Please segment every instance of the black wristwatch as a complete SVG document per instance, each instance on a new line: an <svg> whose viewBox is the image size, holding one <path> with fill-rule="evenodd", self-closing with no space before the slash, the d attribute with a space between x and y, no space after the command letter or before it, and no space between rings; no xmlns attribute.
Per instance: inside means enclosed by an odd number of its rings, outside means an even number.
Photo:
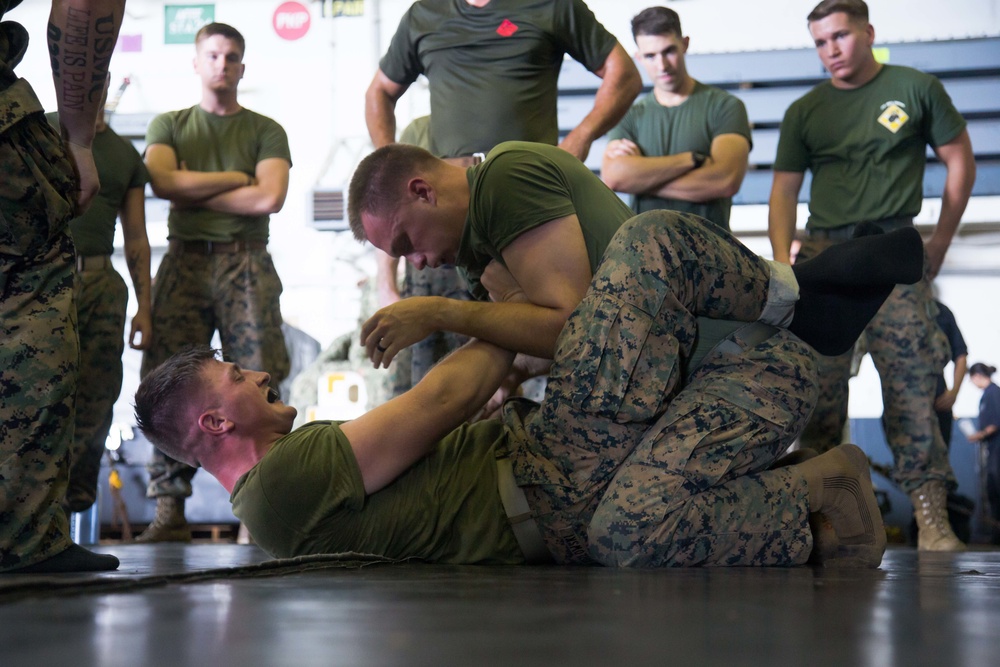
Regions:
<svg viewBox="0 0 1000 667"><path fill-rule="evenodd" d="M693 169L700 168L704 163L709 156L697 151L692 151Z"/></svg>

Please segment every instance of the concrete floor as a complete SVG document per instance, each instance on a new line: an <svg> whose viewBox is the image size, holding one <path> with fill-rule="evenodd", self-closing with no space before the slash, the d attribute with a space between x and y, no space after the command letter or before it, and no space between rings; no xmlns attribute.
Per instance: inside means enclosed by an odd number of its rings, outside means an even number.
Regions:
<svg viewBox="0 0 1000 667"><path fill-rule="evenodd" d="M1000 664L1000 552L974 551L956 555L919 554L905 547L890 548L880 571L837 571L806 568L622 571L594 568L524 567L495 568L403 564L311 563L307 572L301 564L253 574L216 568L254 567L268 559L255 546L207 545L131 545L98 548L123 559L119 572L92 576L0 575L0 666L70 666L387 665L788 665L985 667Z"/></svg>

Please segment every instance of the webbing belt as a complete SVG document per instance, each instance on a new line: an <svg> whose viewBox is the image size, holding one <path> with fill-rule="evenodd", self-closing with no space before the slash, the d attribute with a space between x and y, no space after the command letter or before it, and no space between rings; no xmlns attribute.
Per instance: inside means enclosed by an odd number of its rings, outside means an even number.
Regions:
<svg viewBox="0 0 1000 667"><path fill-rule="evenodd" d="M552 555L546 547L539 528L522 489L517 486L513 471L513 464L508 455L496 458L499 495L517 542L523 553L527 564L541 564L554 562Z"/></svg>
<svg viewBox="0 0 1000 667"><path fill-rule="evenodd" d="M110 255L92 255L88 256L76 256L76 268L78 272L83 272L100 270L112 267L112 263Z"/></svg>
<svg viewBox="0 0 1000 667"><path fill-rule="evenodd" d="M759 321L755 321L744 325L716 344L704 355L698 365L688 371L689 378L709 359L717 353L740 354L766 340L779 331L778 327Z"/></svg>

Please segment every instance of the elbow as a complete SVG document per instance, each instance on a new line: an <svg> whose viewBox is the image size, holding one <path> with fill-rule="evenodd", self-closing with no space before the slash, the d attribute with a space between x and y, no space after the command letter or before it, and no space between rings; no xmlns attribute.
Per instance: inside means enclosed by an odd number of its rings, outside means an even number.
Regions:
<svg viewBox="0 0 1000 667"><path fill-rule="evenodd" d="M268 215L278 213L283 207L285 199L285 193L279 194L269 194L258 201L255 213L262 215Z"/></svg>
<svg viewBox="0 0 1000 667"><path fill-rule="evenodd" d="M728 179L721 185L720 196L722 198L733 198L739 191L742 184L742 177L737 179Z"/></svg>
<svg viewBox="0 0 1000 667"><path fill-rule="evenodd" d="M438 416L440 423L461 423L475 415L482 406L478 404L478 394L476 384L471 382L465 383L450 381L454 378L442 378L437 375L428 375L417 385L423 390L427 390L423 394L426 410Z"/></svg>
<svg viewBox="0 0 1000 667"><path fill-rule="evenodd" d="M612 162L606 162L602 167L600 177L607 187L617 192L627 192L628 185L621 170Z"/></svg>
<svg viewBox="0 0 1000 667"><path fill-rule="evenodd" d="M713 174L714 178L714 182L712 198L730 198L734 196L739 192L746 173L745 169L725 170L720 170Z"/></svg>
<svg viewBox="0 0 1000 667"><path fill-rule="evenodd" d="M618 177L606 170L602 170L601 178L607 187L617 192L621 192L624 185Z"/></svg>
<svg viewBox="0 0 1000 667"><path fill-rule="evenodd" d="M152 177L150 183L151 188L155 196L161 199L168 200L172 200L176 195L175 190L171 187L167 179Z"/></svg>

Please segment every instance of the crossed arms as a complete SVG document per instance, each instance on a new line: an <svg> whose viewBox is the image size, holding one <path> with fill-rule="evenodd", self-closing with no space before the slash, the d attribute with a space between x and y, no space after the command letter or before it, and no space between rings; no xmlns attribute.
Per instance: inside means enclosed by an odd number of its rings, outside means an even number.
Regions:
<svg viewBox="0 0 1000 667"><path fill-rule="evenodd" d="M696 168L691 151L665 156L645 156L638 145L627 139L612 140L608 143L602 162L601 178L612 189L620 192L695 202L731 197L739 190L747 170L750 145L746 138L738 134L721 134L713 138L708 158L702 167Z"/></svg>
<svg viewBox="0 0 1000 667"><path fill-rule="evenodd" d="M267 158L257 163L254 175L238 171L206 172L188 170L184 164L178 160L176 152L172 146L165 144L152 144L146 148L145 160L152 180L153 191L160 198L170 200L175 206L188 207L201 207L218 212L242 215L264 215L278 212L283 205L288 189L290 165L287 160L280 158Z"/></svg>

